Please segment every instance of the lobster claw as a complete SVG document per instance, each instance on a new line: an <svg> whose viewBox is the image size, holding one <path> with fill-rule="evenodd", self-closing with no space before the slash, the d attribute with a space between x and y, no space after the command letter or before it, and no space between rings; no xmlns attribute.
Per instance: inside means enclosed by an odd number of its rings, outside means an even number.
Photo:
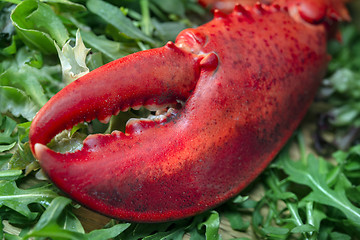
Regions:
<svg viewBox="0 0 360 240"><path fill-rule="evenodd" d="M110 63L86 75L67 86L50 100L37 114L30 129L30 147L44 170L56 185L75 200L96 211L115 218L141 222L152 222L172 220L188 217L213 207L234 196L258 176L280 150L302 119L313 99L326 70L329 58L326 52L326 28L322 25L305 24L293 19L286 7L257 5L252 8L245 8L239 5L228 16L215 11L214 20L195 29L187 29L180 33L176 41L161 48L136 53ZM56 134L79 123L97 118L105 122L113 115L132 107L144 106L152 110L162 109L180 102L185 102L181 108L167 110L163 115L128 121L125 132L116 131L107 135L98 134L89 136L85 139L81 150L63 154L50 150L46 145Z"/></svg>
<svg viewBox="0 0 360 240"><path fill-rule="evenodd" d="M87 137L84 141L81 151L63 154L55 152L45 145L58 133L79 123L92 120L96 118L105 123L109 121L110 117L128 109L143 106L152 111L160 110L186 100L194 90L202 68L211 73L217 66L217 58L213 53L195 55L179 48L174 43L170 42L164 47L136 53L108 64L88 74L69 85L52 98L38 113L33 121L29 135L31 148L35 156L40 162L43 169L57 186L76 200L91 208L111 216L141 221L151 219L155 221L174 218L183 214L183 210L160 214L162 206L157 203L174 199L168 203L174 207L182 200L178 197L189 198L189 193L185 186L170 194L174 182L183 182L184 174L180 173L175 177L175 168L180 168L181 162L176 163L177 159L173 158L185 144L176 138L185 139L187 134L185 130L190 123L185 122L174 131L175 125L178 118L176 109L170 108L164 114L146 119L132 119L127 122L125 133L116 131L108 135L95 134ZM167 175L174 175L171 181ZM151 205L156 209L149 209ZM184 203L190 205L194 203Z"/></svg>
<svg viewBox="0 0 360 240"><path fill-rule="evenodd" d="M244 6L253 6L260 3L268 5L272 4L280 6L289 8L289 12L294 16L292 17L297 17L310 23L320 23L324 21L328 17L333 18L338 21L343 20L350 21L350 16L346 8L344 3L350 0L199 0L198 2L205 7L211 7L214 9L218 9L222 11L227 13L231 12L234 8L236 4L240 4Z"/></svg>
<svg viewBox="0 0 360 240"><path fill-rule="evenodd" d="M30 136L30 143L36 143L46 144L58 133L63 130L70 128L76 124L86 121L90 121L96 118L105 123L108 122L112 115L116 115L121 111L126 111L131 107L135 108L140 106L144 106L150 109L173 104L186 100L195 86L199 75L199 57L194 57L193 54L182 51L173 44L169 42L166 46L158 49L154 49L134 54L128 57L119 59L91 72L74 83L64 89L56 95L42 108L33 121ZM36 156L34 149L34 144L30 145Z"/></svg>

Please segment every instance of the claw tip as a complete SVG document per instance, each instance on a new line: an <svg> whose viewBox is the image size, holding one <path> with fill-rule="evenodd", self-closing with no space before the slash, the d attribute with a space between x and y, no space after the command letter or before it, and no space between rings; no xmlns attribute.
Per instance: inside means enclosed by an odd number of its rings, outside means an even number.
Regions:
<svg viewBox="0 0 360 240"><path fill-rule="evenodd" d="M218 67L219 61L218 56L214 53L210 53L201 60L200 64L202 68L206 69L211 71L216 69Z"/></svg>
<svg viewBox="0 0 360 240"><path fill-rule="evenodd" d="M221 19L226 17L227 15L218 9L215 9L213 12L214 18L217 19Z"/></svg>
<svg viewBox="0 0 360 240"><path fill-rule="evenodd" d="M240 4L236 4L234 10L237 14L246 15L248 14L248 12L246 8L242 5Z"/></svg>
<svg viewBox="0 0 360 240"><path fill-rule="evenodd" d="M177 49L177 47L174 42L170 41L168 41L166 45L166 47L170 48L171 49Z"/></svg>
<svg viewBox="0 0 360 240"><path fill-rule="evenodd" d="M34 146L34 152L35 158L39 160L44 153L48 148L44 145L40 143L36 143Z"/></svg>

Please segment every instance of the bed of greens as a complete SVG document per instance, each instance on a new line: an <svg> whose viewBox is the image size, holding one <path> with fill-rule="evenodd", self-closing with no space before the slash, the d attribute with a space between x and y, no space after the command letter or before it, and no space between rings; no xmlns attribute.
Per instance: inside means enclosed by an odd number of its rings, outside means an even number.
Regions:
<svg viewBox="0 0 360 240"><path fill-rule="evenodd" d="M144 239L148 240L163 239L269 239L359 239L360 233L360 25L357 19L341 26L342 42L333 41L329 42L329 51L333 58L330 64L327 76L316 100L303 123L284 149L260 177L238 196L218 208L188 219L160 224L139 224L110 220L97 229L86 229L80 220L76 210L81 207L64 196L42 173L39 165L32 155L27 142L29 127L36 112L57 92L75 78L108 62L137 51L158 47L171 40L184 28L194 27L211 19L211 13L190 0L126 0L120 1L86 0L23 0L0 0L0 226L0 239L44 239L65 240ZM67 147L77 147L76 133L84 131L103 131L105 127L95 123L72 129L73 141L67 141ZM354 4L351 8L353 17L360 8ZM225 221L231 228L223 230Z"/></svg>

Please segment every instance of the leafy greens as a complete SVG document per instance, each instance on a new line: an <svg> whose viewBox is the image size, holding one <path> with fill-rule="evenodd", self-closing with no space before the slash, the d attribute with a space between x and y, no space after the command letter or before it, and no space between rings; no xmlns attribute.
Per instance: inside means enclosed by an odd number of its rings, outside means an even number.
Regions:
<svg viewBox="0 0 360 240"><path fill-rule="evenodd" d="M264 173L242 193L248 196L238 196L216 209L191 218L168 223L144 224L127 223L110 220L94 230L85 228L76 210L80 207L61 194L42 173L38 164L32 155L28 143L28 133L32 118L47 101L71 80L63 81L62 75L81 74L113 60L141 50L161 46L169 40L173 40L182 29L195 26L209 19L211 14L191 0L129 0L120 2L100 0L78 1L62 0L1 0L0 5L0 204L0 239L127 239L180 239L249 239L254 238L283 239L356 239L360 234L360 159L359 130L360 56L352 55L360 49L360 29L354 23L342 26L343 42L331 42L328 47L333 59L329 67L329 74L319 95L320 102L326 104L325 111L314 103L313 111L319 113L316 147L326 158L308 154L303 131L296 132L293 138ZM81 131L88 126L78 125L70 133L73 138L72 147L77 147L77 138L81 139ZM104 126L95 122L92 127L97 131L105 131ZM79 49L80 42L71 48L80 35L85 45ZM329 132L334 136L330 142L325 137ZM85 58L87 51L84 47L91 48L90 54ZM293 159L293 151L297 153L298 159ZM66 61L73 62L66 69Z"/></svg>

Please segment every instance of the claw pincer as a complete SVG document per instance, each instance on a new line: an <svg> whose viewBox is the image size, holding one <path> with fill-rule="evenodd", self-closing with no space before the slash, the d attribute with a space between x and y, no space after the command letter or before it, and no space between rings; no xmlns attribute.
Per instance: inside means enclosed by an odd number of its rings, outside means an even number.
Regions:
<svg viewBox="0 0 360 240"><path fill-rule="evenodd" d="M211 208L234 196L258 176L280 150L301 121L313 99L327 66L328 58L326 51L326 31L324 25L315 25L296 20L288 14L288 9L277 6L263 6L259 4L255 7L243 7L238 5L232 13L227 15L215 11L215 17L212 21L195 29L188 29L179 34L176 41L160 48L136 53L110 63L84 76L66 87L56 95L39 111L32 124L30 132L30 143L32 151L51 180L62 190L78 202L94 210L109 216L130 221L149 222L173 220L190 216ZM129 121L124 132L115 131L106 135L99 134L88 136L84 141L82 149L71 153L60 154L45 146L56 134L81 122L96 119L106 121L109 117L129 108L142 106L154 110L172 106L179 102L185 103L181 107L167 112L163 115L150 118Z"/></svg>

